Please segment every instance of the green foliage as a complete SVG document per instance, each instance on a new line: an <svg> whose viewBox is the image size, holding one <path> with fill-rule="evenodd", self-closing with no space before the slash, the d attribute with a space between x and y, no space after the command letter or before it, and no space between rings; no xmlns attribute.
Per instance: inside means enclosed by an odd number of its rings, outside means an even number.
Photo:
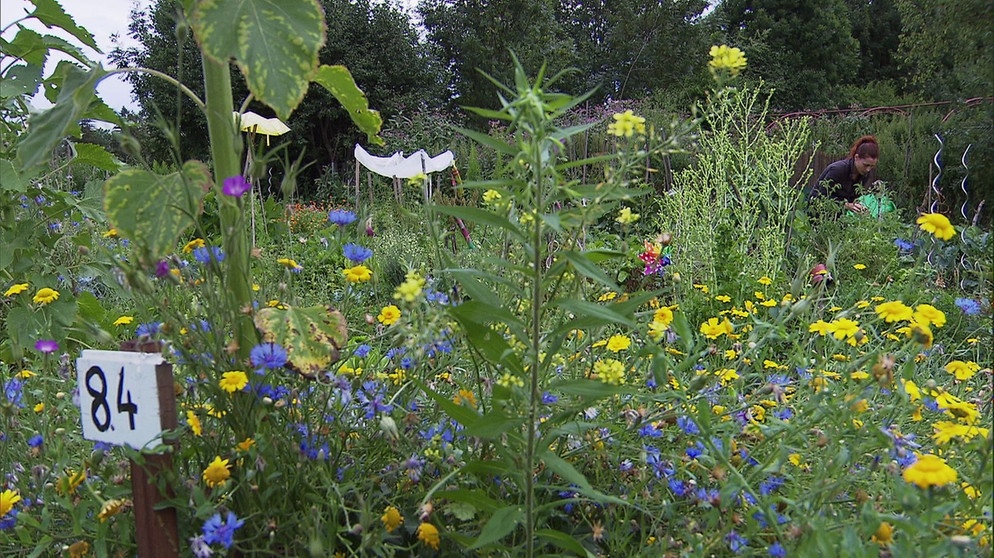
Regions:
<svg viewBox="0 0 994 558"><path fill-rule="evenodd" d="M660 221L664 228L672 228L679 240L675 259L695 282L720 285L733 290L740 274L752 277L765 275L779 281L793 268L793 262L785 261L795 206L799 198L804 177L792 183L795 162L809 144L810 133L807 120L789 121L767 132L764 124L769 100L757 89L724 88L717 91L709 103L695 164L675 174L674 193L666 197Z"/></svg>
<svg viewBox="0 0 994 558"><path fill-rule="evenodd" d="M758 1L726 0L718 8L729 42L743 49L750 62L746 76L760 78L775 89L771 104L775 110L794 110L827 105L838 88L848 84L853 77L860 46L851 34L851 24L845 0L817 0L800 4L784 0L764 0Z"/></svg>

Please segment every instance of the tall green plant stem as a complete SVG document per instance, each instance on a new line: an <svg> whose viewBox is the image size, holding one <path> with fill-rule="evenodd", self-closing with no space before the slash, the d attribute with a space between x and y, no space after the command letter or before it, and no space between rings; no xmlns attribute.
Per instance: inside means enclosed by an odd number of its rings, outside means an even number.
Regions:
<svg viewBox="0 0 994 558"><path fill-rule="evenodd" d="M540 215L544 205L543 182L542 138L537 138L532 144L532 162L534 177L534 208L537 213L534 217L533 246L531 307L532 312L531 337L531 364L530 377L525 468L525 558L532 558L534 554L534 509L535 505L534 480L537 412L539 401L539 379L541 363L541 333L543 298L542 222Z"/></svg>
<svg viewBox="0 0 994 558"><path fill-rule="evenodd" d="M246 359L251 348L255 344L256 334L250 315L242 310L251 307L251 296L247 231L241 225L242 208L238 205L242 199L219 195L221 232L226 264L223 282L230 304L229 308L234 309L233 322L233 332L239 358ZM205 85L208 128L215 176L215 181L219 182L228 177L240 175L240 146L236 145L237 133L232 115L233 105L229 66L225 63L215 61L206 55L202 55Z"/></svg>

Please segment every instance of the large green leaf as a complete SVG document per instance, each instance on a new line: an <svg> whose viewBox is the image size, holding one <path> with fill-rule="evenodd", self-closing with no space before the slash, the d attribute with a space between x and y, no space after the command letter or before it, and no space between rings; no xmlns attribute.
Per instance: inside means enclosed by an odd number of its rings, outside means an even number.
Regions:
<svg viewBox="0 0 994 558"><path fill-rule="evenodd" d="M73 161L77 163L90 165L99 169L112 172L117 171L121 164L115 160L113 155L100 145L87 143L75 143L76 156Z"/></svg>
<svg viewBox="0 0 994 558"><path fill-rule="evenodd" d="M347 339L347 330L344 315L329 306L316 306L303 308L285 307L265 308L256 312L254 320L256 327L262 332L264 341L279 343L286 348L290 362L301 375L310 378L316 377L319 372L326 370L339 359L339 349L345 346Z"/></svg>
<svg viewBox="0 0 994 558"><path fill-rule="evenodd" d="M12 164L9 160L0 160L0 191L7 191L23 193L27 191L27 186Z"/></svg>
<svg viewBox="0 0 994 558"><path fill-rule="evenodd" d="M42 80L43 66L30 64L20 64L9 69L0 79L0 100L5 100L21 95L31 96L37 91Z"/></svg>
<svg viewBox="0 0 994 558"><path fill-rule="evenodd" d="M90 47L99 53L103 53L101 52L91 33L84 28L79 26L64 10L59 3L54 0L30 0L37 7L31 14L48 27L57 27L66 31L86 45Z"/></svg>
<svg viewBox="0 0 994 558"><path fill-rule="evenodd" d="M95 85L106 73L100 65L84 70L71 64L59 64L66 74L58 86L58 93L54 106L47 110L32 116L29 120L28 131L22 138L17 150L17 159L22 169L27 169L47 160L54 146L66 136L70 130L78 129L78 122L81 116L89 107L95 96Z"/></svg>
<svg viewBox="0 0 994 558"><path fill-rule="evenodd" d="M279 118L286 120L302 100L307 90L309 81L318 65L318 54L325 41L326 26L322 9L317 0L204 0L196 4L191 15L191 24L201 48L206 55L222 64L234 59L245 77L247 85L255 97L272 108Z"/></svg>
<svg viewBox="0 0 994 558"><path fill-rule="evenodd" d="M366 134L369 142L376 145L384 145L384 141L378 136L382 125L382 119L378 111L370 110L366 96L357 86L350 72L345 66L337 65L333 66L321 65L313 77L312 81L327 89L344 107L355 124Z"/></svg>
<svg viewBox="0 0 994 558"><path fill-rule="evenodd" d="M524 510L519 506L515 505L505 507L496 511L484 527L476 541L469 548L469 550L480 548L498 541L515 529L515 527L524 520Z"/></svg>
<svg viewBox="0 0 994 558"><path fill-rule="evenodd" d="M212 184L207 165L197 161L188 161L179 172L166 175L159 175L140 169L125 169L105 182L104 208L108 219L120 234L138 244L149 259L156 260L173 250L180 237L188 228L193 226L202 209L202 200Z"/></svg>

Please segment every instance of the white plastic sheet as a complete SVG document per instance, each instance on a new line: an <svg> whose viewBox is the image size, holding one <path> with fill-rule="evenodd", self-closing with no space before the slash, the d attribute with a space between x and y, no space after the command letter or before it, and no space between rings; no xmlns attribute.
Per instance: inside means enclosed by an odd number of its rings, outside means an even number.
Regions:
<svg viewBox="0 0 994 558"><path fill-rule="evenodd" d="M434 157L429 156L424 150L419 150L404 158L403 152L398 152L388 157L380 157L371 155L358 144L355 145L355 157L367 169L382 176L392 178L409 178L422 173L428 174L445 170L452 166L454 159L454 154L448 150Z"/></svg>

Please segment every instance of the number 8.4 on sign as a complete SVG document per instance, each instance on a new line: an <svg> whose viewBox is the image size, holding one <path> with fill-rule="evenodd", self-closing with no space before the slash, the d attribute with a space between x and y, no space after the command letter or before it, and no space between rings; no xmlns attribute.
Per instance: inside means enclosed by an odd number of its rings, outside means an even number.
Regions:
<svg viewBox="0 0 994 558"><path fill-rule="evenodd" d="M152 447L160 443L161 425L156 368L162 361L161 354L112 351L85 350L77 361L77 376L79 383L79 401L81 413L83 437L89 440L129 446L136 449Z"/></svg>

